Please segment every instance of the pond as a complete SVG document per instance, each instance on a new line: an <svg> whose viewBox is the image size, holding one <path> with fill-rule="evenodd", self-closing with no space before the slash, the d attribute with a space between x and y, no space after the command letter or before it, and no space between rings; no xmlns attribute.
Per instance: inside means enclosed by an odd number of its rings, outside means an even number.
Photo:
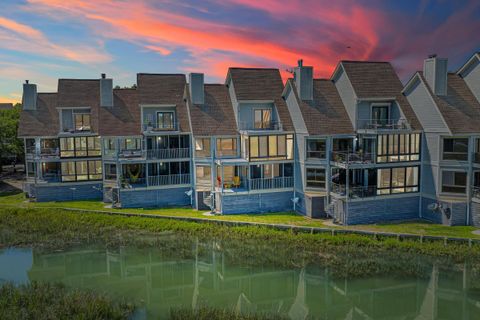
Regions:
<svg viewBox="0 0 480 320"><path fill-rule="evenodd" d="M134 319L154 319L167 317L171 308L196 308L200 306L207 306L232 309L241 312L275 313L293 319L480 319L480 291L478 285L473 285L473 269L466 263L446 266L429 261L415 264L422 271L411 273L397 272L390 267L383 273L363 277L340 276L327 267L311 263L305 266L289 267L276 264L254 263L257 258L261 261L262 250L270 250L264 246L248 256L237 252L238 248L221 242L190 240L181 239L180 250L162 250L167 246L141 248L132 246L106 247L91 245L67 249L63 251L41 251L31 248L12 248L0 250L0 283L9 281L17 284L39 281L61 282L70 287L89 289L110 294L113 298L125 298L140 306L134 315ZM392 259L390 266L398 263Z"/></svg>

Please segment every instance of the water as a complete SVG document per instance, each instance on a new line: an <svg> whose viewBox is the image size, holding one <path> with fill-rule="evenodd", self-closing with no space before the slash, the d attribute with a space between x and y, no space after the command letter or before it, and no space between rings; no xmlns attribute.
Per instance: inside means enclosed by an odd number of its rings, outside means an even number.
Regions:
<svg viewBox="0 0 480 320"><path fill-rule="evenodd" d="M421 271L415 276L398 275L390 269L387 274L365 277L342 277L319 265L311 264L306 267L291 268L265 264L257 266L253 262L257 257L251 255L243 262L237 247L233 248L214 242L200 243L192 239L192 243L181 243L181 250L166 250L155 248L120 247L113 249L89 246L61 251L45 253L32 249L13 248L0 251L0 282L10 281L18 284L36 280L62 282L68 286L106 292L115 298L124 297L141 305L134 317L138 319L166 318L171 307L195 308L204 305L232 309L244 312L259 312L278 313L292 319L406 319L480 319L480 292L477 279L468 264L457 264L447 266L428 262L421 264ZM259 249L256 254L259 258L264 249Z"/></svg>

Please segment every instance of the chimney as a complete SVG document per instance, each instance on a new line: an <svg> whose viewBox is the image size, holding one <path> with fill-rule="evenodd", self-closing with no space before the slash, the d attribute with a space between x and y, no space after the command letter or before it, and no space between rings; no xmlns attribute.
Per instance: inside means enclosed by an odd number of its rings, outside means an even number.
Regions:
<svg viewBox="0 0 480 320"><path fill-rule="evenodd" d="M36 84L30 84L28 79L27 79L23 85L22 105L24 110L36 110L37 108L37 88Z"/></svg>
<svg viewBox="0 0 480 320"><path fill-rule="evenodd" d="M103 107L113 107L113 81L112 79L108 79L107 80L105 72L101 74L100 85L100 106Z"/></svg>
<svg viewBox="0 0 480 320"><path fill-rule="evenodd" d="M189 76L189 87L191 98L193 104L198 104L203 105L204 103L204 74L202 73L190 73Z"/></svg>
<svg viewBox="0 0 480 320"><path fill-rule="evenodd" d="M424 61L424 65L423 72L425 78L427 82L434 94L441 96L447 95L447 85L448 63L448 59L444 58L438 58L436 54L432 54Z"/></svg>
<svg viewBox="0 0 480 320"><path fill-rule="evenodd" d="M298 94L301 100L313 100L313 67L309 66L303 66L303 61L301 58L298 62L298 66L294 68L294 80L297 88Z"/></svg>

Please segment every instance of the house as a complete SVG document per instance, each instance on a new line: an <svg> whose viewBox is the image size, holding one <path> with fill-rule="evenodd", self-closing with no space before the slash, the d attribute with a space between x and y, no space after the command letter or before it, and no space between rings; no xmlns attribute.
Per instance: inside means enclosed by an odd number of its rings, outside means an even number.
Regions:
<svg viewBox="0 0 480 320"><path fill-rule="evenodd" d="M191 74L187 95L191 124L194 137L195 151L194 155L196 208L205 208L206 203L218 212L225 214L278 211L290 211L293 207L293 129L286 105L281 96L283 83L278 69L252 68L229 68L225 84L203 84L203 74Z"/></svg>
<svg viewBox="0 0 480 320"><path fill-rule="evenodd" d="M65 79L59 79L57 93L37 93L37 86L26 81L23 85L22 109L18 131L18 136L25 139L26 176L25 189L30 196L34 197L39 201L49 201L95 199L102 199L102 161L101 146L99 134L99 111L101 107L101 80L97 79L89 80Z"/></svg>
<svg viewBox="0 0 480 320"><path fill-rule="evenodd" d="M0 103L0 111L3 110L11 110L13 108L13 104L11 103Z"/></svg>
<svg viewBox="0 0 480 320"><path fill-rule="evenodd" d="M301 59L294 71L294 79L288 80L283 93L296 131L295 193L297 200L296 211L313 217L331 214L337 222L344 224L374 223L380 221L413 219L418 217L420 198L420 157L422 128L411 107L401 92L403 87L391 64L386 62L340 61L330 79L313 79L313 68L304 66Z"/></svg>
<svg viewBox="0 0 480 320"><path fill-rule="evenodd" d="M423 167L422 178L423 182L421 216L432 221L452 225L480 225L480 82L480 55L476 52L456 73L448 72L448 60L433 55L424 61L423 71L416 72L405 86L403 93L408 100L424 129L425 135L425 146L423 150Z"/></svg>

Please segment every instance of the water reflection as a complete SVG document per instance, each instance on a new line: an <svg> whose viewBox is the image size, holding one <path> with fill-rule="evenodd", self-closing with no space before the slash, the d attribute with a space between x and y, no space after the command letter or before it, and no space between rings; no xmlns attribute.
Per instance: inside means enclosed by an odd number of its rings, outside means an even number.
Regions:
<svg viewBox="0 0 480 320"><path fill-rule="evenodd" d="M45 254L30 250L16 249L0 251L0 278L19 283L25 280L17 274L27 274L29 280L60 281L70 286L106 291L114 296L132 299L143 306L138 314L137 318L165 316L173 306L194 308L203 305L231 308L243 312L273 312L280 313L292 319L318 318L329 319L478 319L480 312L480 298L477 290L472 290L470 282L471 269L466 264L447 269L435 264L431 265L425 277L415 278L397 278L388 276L353 279L333 277L329 270L314 266L297 269L289 269L263 266L253 267L231 262L229 257L235 254L217 243L202 243L194 242L191 247L193 255L187 258L167 256L157 249L139 249L131 247L121 247L114 250L108 249L86 248ZM12 260L12 256L23 257Z"/></svg>

